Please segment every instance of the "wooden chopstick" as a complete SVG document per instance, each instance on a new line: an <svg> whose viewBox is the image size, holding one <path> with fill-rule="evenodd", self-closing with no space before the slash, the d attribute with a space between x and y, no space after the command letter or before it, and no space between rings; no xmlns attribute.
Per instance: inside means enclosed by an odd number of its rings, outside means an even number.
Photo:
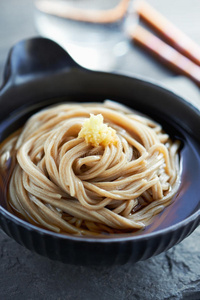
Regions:
<svg viewBox="0 0 200 300"><path fill-rule="evenodd" d="M157 58L179 73L185 75L190 78L200 87L200 47L176 27L162 15L144 1L136 1L135 8L136 12L146 23L160 34L171 46L168 45L157 37L140 26L138 25L134 30L130 32L130 37L138 44L147 50ZM45 13L61 17L84 22L99 23L111 23L116 22L123 18L127 12L130 0L121 0L114 8L106 10L94 10L74 8L60 1L41 0L36 2L36 7L41 11Z"/></svg>
<svg viewBox="0 0 200 300"><path fill-rule="evenodd" d="M129 33L131 38L133 39L135 43L139 44L141 46L160 60L177 72L186 76L193 80L200 88L200 67L189 59L183 55L154 35L139 25Z"/></svg>
<svg viewBox="0 0 200 300"><path fill-rule="evenodd" d="M37 9L41 11L42 12L60 17L83 22L100 23L113 23L118 21L122 19L126 13L129 5L129 0L122 0L113 8L105 10L97 10L76 8L71 6L66 3L61 1L56 1L42 0L40 1L36 1L35 5L36 5Z"/></svg>
<svg viewBox="0 0 200 300"><path fill-rule="evenodd" d="M134 6L137 13L141 18L143 20L151 27L159 33L161 37L169 44L178 51L198 65L200 65L200 46L198 45L174 25L160 13L144 1L137 1Z"/></svg>

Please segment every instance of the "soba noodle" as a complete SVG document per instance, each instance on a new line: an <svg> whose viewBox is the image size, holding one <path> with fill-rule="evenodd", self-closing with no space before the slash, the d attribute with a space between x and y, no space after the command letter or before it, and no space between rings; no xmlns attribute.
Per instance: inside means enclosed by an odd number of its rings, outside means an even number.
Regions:
<svg viewBox="0 0 200 300"><path fill-rule="evenodd" d="M180 176L178 151L179 145L178 141L173 142L159 124L144 116L138 114L121 105L111 101L106 101L101 104L90 103L86 104L62 104L42 110L31 117L25 125L22 131L3 145L1 151L1 167L5 164L10 155L17 157L9 184L8 193L8 202L13 211L29 222L46 229L56 232L91 235L96 234L109 233L132 232L143 228L151 222L153 217L162 211L166 206L170 204L179 186ZM100 144L94 146L78 136L85 120L89 118L91 114L95 115L102 114L105 123L116 131L117 142L104 146Z"/></svg>

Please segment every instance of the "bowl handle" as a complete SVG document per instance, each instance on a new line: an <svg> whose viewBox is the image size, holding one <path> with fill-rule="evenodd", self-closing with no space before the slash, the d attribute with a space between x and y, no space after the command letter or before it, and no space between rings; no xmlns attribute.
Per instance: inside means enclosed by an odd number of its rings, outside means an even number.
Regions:
<svg viewBox="0 0 200 300"><path fill-rule="evenodd" d="M12 82L12 84L16 85L23 82L37 77L41 77L45 76L65 70L73 68L81 68L71 57L64 49L57 44L51 40L45 38L39 37L24 40L16 44L10 51L7 60L6 65L4 70L3 83L0 90L2 91L4 87L9 86L8 82Z"/></svg>

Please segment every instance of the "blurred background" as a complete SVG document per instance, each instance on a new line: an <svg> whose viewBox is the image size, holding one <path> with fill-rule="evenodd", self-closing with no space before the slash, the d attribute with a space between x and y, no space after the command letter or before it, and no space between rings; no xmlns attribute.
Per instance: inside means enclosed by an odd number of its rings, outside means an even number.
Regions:
<svg viewBox="0 0 200 300"><path fill-rule="evenodd" d="M91 69L102 70L127 74L134 76L140 76L162 82L169 79L176 78L178 74L161 63L154 57L133 42L129 36L127 28L135 28L140 21L134 10L134 3L137 1L109 0L111 1L97 0L67 0L63 1L53 0L46 1L40 0L36 1L30 0L0 0L0 81L2 81L3 68L9 50L14 44L23 39L39 35L48 37L58 42L82 65ZM165 0L161 1L157 0L146 0L149 4L163 15L200 46L200 0ZM118 6L121 1L122 3L121 11L125 10L124 17L111 23L101 23L97 24L90 22L82 22L75 20L69 20L69 15L75 13L68 7L74 7L79 10L84 10L91 9L96 12L98 10L109 11ZM60 18L54 14L64 14L67 18ZM65 6L59 6L63 2Z"/></svg>

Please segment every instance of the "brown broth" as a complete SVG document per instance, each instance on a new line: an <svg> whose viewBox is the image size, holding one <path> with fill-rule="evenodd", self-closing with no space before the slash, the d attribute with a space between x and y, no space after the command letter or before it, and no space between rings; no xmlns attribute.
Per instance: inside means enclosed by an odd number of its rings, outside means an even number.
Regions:
<svg viewBox="0 0 200 300"><path fill-rule="evenodd" d="M199 183L200 173L200 145L187 133L177 126L172 126L167 124L166 132L169 132L172 138L178 139L182 141L182 146L180 152L180 158L182 170L181 183L177 194L172 200L172 202L169 206L165 208L163 212L153 218L153 222L144 229L131 234L141 235L163 229L175 224L185 219L200 208L200 192L199 194L200 187ZM19 215L9 206L7 199L7 193L9 181L12 172L14 161L10 158L8 161L6 170L0 169L0 205L14 214L19 217ZM12 132L20 127L28 116L22 114L15 118L9 119L0 124L0 137L2 141Z"/></svg>

